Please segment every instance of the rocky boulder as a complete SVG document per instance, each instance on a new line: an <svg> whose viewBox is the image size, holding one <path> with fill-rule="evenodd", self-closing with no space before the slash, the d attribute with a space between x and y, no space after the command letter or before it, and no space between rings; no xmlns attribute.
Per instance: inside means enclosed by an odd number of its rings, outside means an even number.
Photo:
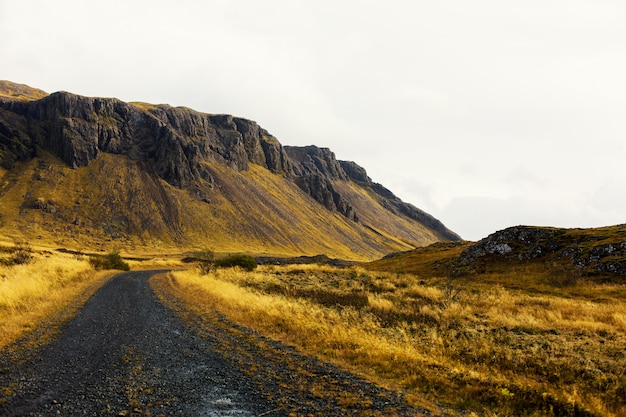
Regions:
<svg viewBox="0 0 626 417"><path fill-rule="evenodd" d="M554 237L565 232L565 229L540 228L536 227L518 226L508 228L489 235L472 246L464 250L461 256L463 259L470 262L487 255L495 255L522 260L530 260L538 258L548 253L551 253L558 249L558 244Z"/></svg>

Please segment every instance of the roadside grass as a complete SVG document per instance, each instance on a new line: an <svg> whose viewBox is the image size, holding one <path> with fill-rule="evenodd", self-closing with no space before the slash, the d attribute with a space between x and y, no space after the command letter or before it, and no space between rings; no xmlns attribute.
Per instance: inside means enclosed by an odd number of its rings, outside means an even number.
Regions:
<svg viewBox="0 0 626 417"><path fill-rule="evenodd" d="M0 349L14 342L46 320L65 311L72 302L81 297L85 298L96 291L113 273L107 271L97 272L93 270L86 257L60 253L29 251L30 259L26 262L17 264L13 262L14 248L7 246L1 246L0 254Z"/></svg>
<svg viewBox="0 0 626 417"><path fill-rule="evenodd" d="M130 267L131 270L160 269L183 269L189 266L180 261L180 256L172 258L155 256L143 260L139 260L129 259L125 261Z"/></svg>
<svg viewBox="0 0 626 417"><path fill-rule="evenodd" d="M533 289L533 282L543 282L544 276L528 276L529 271L509 271L500 276L493 273L486 284L478 279L454 280L439 276L422 277L410 274L369 271L359 267L346 269L312 265L261 266L251 273L236 269L218 269L206 275L194 270L173 273L160 277L168 283L157 287L183 301L197 312L219 312L235 322L346 368L386 387L402 391L414 405L451 415L467 411L487 415L626 415L626 287L614 284L597 284L586 282L549 292ZM527 282L522 288L510 288L496 283L501 282Z"/></svg>

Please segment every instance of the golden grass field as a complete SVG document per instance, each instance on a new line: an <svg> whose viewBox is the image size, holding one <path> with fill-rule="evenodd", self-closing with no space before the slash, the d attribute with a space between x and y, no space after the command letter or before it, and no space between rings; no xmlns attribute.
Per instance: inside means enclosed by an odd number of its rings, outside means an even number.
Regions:
<svg viewBox="0 0 626 417"><path fill-rule="evenodd" d="M626 289L623 285L582 282L570 288L559 288L552 292L541 292L534 287L530 269L499 277L502 282L524 281L527 288L509 288L495 283L498 277L492 275L489 282L451 280L443 277L369 271L363 268L339 269L326 266L262 266L251 273L236 269L218 269L206 275L194 270L176 272L159 278L158 291L183 300L198 313L208 315L218 312L240 325L248 327L350 370L386 387L403 391L413 404L447 415L467 415L462 410L479 415L626 415Z"/></svg>
<svg viewBox="0 0 626 417"><path fill-rule="evenodd" d="M526 264L507 269L501 265L479 275L451 279L432 266L459 252L465 244L418 250L419 258L399 258L343 269L320 265L260 266L250 273L236 268L215 269L204 275L198 267L155 277L154 287L163 299L175 297L196 313L210 317L220 314L237 323L351 371L385 387L403 392L412 404L445 415L583 415L626 416L626 286L618 283L602 283L581 279L567 285L553 285L561 281L539 264ZM0 244L0 348L6 347L43 324L69 318L114 272L94 271L86 256L27 248L28 263L13 263L20 245ZM129 262L132 268L179 268L183 265L171 257Z"/></svg>
<svg viewBox="0 0 626 417"><path fill-rule="evenodd" d="M0 349L6 347L43 323L47 326L52 323L57 324L73 315L88 298L112 276L121 271L95 271L88 260L88 256L56 252L43 249L35 249L22 242L15 244L3 242L0 245ZM181 264L172 260L155 258L147 262L128 261L134 269L145 268L170 268ZM31 257L26 263L16 263L12 260L16 255L16 248L25 256ZM48 329L44 337L51 337L55 329Z"/></svg>
<svg viewBox="0 0 626 417"><path fill-rule="evenodd" d="M79 299L84 300L105 282L112 274L108 272L94 272L86 257L80 258L73 255L47 252L41 253L31 252L32 259L26 263L10 265L10 260L13 254L13 246L2 246L0 269L0 349L17 340L27 332L34 330L43 321L60 314L68 314L67 308Z"/></svg>

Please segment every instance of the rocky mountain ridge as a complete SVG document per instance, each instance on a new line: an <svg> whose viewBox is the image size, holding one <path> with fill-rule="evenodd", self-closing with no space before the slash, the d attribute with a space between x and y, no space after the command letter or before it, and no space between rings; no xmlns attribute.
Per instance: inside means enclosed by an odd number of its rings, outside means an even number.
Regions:
<svg viewBox="0 0 626 417"><path fill-rule="evenodd" d="M364 204L355 200L349 191L351 186L365 189L383 209L410 222L418 222L430 235L427 240L458 240L458 236L433 217L413 206L403 202L382 186L371 181L364 169L353 162L338 161L329 149L314 146L300 147L282 146L278 140L255 122L234 116L205 114L187 108L141 103L127 103L117 99L85 97L66 92L58 92L42 96L42 91L3 81L0 85L0 165L6 170L11 170L16 164L28 162L43 152L49 152L73 169L87 167L104 154L120 155L128 158L140 167L143 172L158 177L177 189L188 190L200 201L210 202L215 189L221 186L214 167L222 166L239 173L249 172L252 165L261 167L295 184L304 192L331 212L339 213L352 222L360 223ZM402 239L417 245L431 242L420 242L409 234ZM375 224L367 225L379 233L386 233ZM367 222L372 223L374 216L370 214Z"/></svg>
<svg viewBox="0 0 626 417"><path fill-rule="evenodd" d="M239 171L246 170L251 162L261 165L275 172L291 172L290 164L279 143L254 122L226 115L207 115L186 108L163 105L142 107L115 99L85 97L65 92L57 92L36 101L0 101L0 107L14 115L11 125L5 122L0 125L2 153L0 163L9 169L15 161L24 161L35 157L38 147L51 152L73 168L86 166L98 157L102 152L125 155L132 159L145 162L152 161L158 175L172 185L182 188L195 180L202 179L212 182L211 174L203 169L202 162L217 161Z"/></svg>

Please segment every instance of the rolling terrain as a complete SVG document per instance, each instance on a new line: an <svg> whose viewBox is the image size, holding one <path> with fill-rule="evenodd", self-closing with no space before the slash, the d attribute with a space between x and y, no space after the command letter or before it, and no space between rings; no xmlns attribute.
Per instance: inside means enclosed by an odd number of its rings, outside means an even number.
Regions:
<svg viewBox="0 0 626 417"><path fill-rule="evenodd" d="M565 287L587 281L626 284L626 224L598 228L580 229L522 226L514 226L494 233L477 242L444 242L404 252L390 254L379 260L367 264L370 269L431 276L445 276L451 279L470 280L485 282L492 278L499 280L504 276L514 276L519 278L508 283L513 286L521 287L526 284L550 287Z"/></svg>
<svg viewBox="0 0 626 417"><path fill-rule="evenodd" d="M353 162L337 160L329 148L284 146L254 122L226 115L210 115L183 108L46 92L10 82L0 82L0 320L0 360L13 364L23 355L47 355L43 362L58 360L53 344L75 340L81 329L65 333L85 302L94 303L96 290L125 282L115 297L138 296L109 312L109 301L101 301L106 317L137 307L131 316L160 323L172 322L179 332L210 339L218 360L229 362L234 378L248 381L260 413L322 409L321 415L401 415L404 411L434 415L622 416L626 413L626 225L587 229L517 226L495 232L477 242L464 241L431 216L397 198ZM122 332L133 354L113 355L124 375L111 376L111 365L97 369L111 385L126 383L128 399L101 394L95 379L85 393L68 383L65 402L31 362L14 372L4 371L0 405L17 414L32 406L48 412L76 409L75 396L93 396L99 406L124 413L154 412L161 406L193 410L202 405L192 398L165 404L180 382L158 378L161 364L152 360L144 344L153 345L142 324L124 320L138 329ZM129 260L132 269L178 269L146 281L151 272L133 272L111 280L83 254L115 248L145 255ZM211 252L248 252L264 262L252 271L202 263L200 256ZM77 370L71 364L50 378L61 380ZM211 404L238 406L230 394ZM86 337L108 338L116 329L96 334L88 328ZM189 351L175 348L167 360ZM297 264L281 264L283 255ZM263 388L267 379L278 382ZM110 349L121 348L115 339Z"/></svg>
<svg viewBox="0 0 626 417"><path fill-rule="evenodd" d="M208 248L224 252L242 251L257 254L308 255L323 254L357 260L374 259L390 252L405 250L443 240L458 240L459 236L428 214L402 201L381 185L373 182L363 168L352 162L339 161L329 149L315 147L284 147L270 133L251 121L227 115L209 115L186 108L142 103L126 103L116 99L84 97L65 92L49 94L29 87L5 81L0 86L0 234L72 248L108 248L176 250L195 248Z"/></svg>

